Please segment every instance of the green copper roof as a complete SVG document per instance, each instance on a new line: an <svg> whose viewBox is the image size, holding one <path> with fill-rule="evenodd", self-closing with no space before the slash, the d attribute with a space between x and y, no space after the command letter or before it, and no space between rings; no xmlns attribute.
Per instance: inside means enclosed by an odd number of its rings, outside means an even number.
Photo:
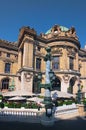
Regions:
<svg viewBox="0 0 86 130"><path fill-rule="evenodd" d="M51 29L53 28L51 28L44 34L48 34L51 33Z"/></svg>
<svg viewBox="0 0 86 130"><path fill-rule="evenodd" d="M60 26L62 32L63 31L68 31L69 29L63 26Z"/></svg>
<svg viewBox="0 0 86 130"><path fill-rule="evenodd" d="M61 26L60 25L61 31L65 32L69 30L67 27ZM51 28L44 34L48 34L51 33L52 28Z"/></svg>

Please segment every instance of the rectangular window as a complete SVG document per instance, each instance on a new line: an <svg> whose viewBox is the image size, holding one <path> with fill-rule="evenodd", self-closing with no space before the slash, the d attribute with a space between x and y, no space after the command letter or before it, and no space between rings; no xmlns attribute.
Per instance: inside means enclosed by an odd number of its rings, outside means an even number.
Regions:
<svg viewBox="0 0 86 130"><path fill-rule="evenodd" d="M53 70L58 69L59 69L59 58L60 57L57 56L53 57L52 64L52 69L55 69Z"/></svg>
<svg viewBox="0 0 86 130"><path fill-rule="evenodd" d="M10 53L7 53L7 57L10 57Z"/></svg>
<svg viewBox="0 0 86 130"><path fill-rule="evenodd" d="M5 73L10 73L10 63L5 63Z"/></svg>
<svg viewBox="0 0 86 130"><path fill-rule="evenodd" d="M36 69L40 70L41 68L41 59L40 58L36 58Z"/></svg>
<svg viewBox="0 0 86 130"><path fill-rule="evenodd" d="M2 53L0 50L0 55L1 57Z"/></svg>
<svg viewBox="0 0 86 130"><path fill-rule="evenodd" d="M41 47L39 45L37 48L39 52L41 48Z"/></svg>
<svg viewBox="0 0 86 130"><path fill-rule="evenodd" d="M69 59L69 69L73 70L74 66L74 60L71 56Z"/></svg>

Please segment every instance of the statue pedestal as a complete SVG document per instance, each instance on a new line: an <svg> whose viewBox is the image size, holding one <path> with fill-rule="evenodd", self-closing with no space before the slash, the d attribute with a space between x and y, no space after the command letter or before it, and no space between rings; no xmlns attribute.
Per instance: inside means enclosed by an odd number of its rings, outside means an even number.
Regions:
<svg viewBox="0 0 86 130"><path fill-rule="evenodd" d="M54 116L49 117L48 118L44 112L44 115L42 115L41 120L41 124L45 126L53 126L55 121L53 117Z"/></svg>

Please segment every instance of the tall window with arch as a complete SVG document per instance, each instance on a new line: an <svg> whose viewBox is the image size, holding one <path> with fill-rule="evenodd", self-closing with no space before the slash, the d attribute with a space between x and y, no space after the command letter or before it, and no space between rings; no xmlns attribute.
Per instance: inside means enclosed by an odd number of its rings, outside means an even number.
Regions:
<svg viewBox="0 0 86 130"><path fill-rule="evenodd" d="M54 56L52 62L52 69L54 70L59 69L59 56Z"/></svg>
<svg viewBox="0 0 86 130"><path fill-rule="evenodd" d="M6 78L2 80L2 90L6 90L5 89L7 90L9 86L9 78Z"/></svg>
<svg viewBox="0 0 86 130"><path fill-rule="evenodd" d="M69 59L69 69L72 70L74 69L74 59L75 58L71 57Z"/></svg>
<svg viewBox="0 0 86 130"><path fill-rule="evenodd" d="M39 70L41 69L41 59L40 58L36 58L36 69Z"/></svg>
<svg viewBox="0 0 86 130"><path fill-rule="evenodd" d="M10 63L5 63L5 71L4 69L5 73L10 73L10 69L11 65Z"/></svg>

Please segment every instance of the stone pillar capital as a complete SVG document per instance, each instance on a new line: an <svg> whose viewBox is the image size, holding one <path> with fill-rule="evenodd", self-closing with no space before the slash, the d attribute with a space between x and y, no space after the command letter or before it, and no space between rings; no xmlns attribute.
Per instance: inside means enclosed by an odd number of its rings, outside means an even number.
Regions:
<svg viewBox="0 0 86 130"><path fill-rule="evenodd" d="M24 43L33 43L35 42L31 39L25 38L23 42Z"/></svg>

